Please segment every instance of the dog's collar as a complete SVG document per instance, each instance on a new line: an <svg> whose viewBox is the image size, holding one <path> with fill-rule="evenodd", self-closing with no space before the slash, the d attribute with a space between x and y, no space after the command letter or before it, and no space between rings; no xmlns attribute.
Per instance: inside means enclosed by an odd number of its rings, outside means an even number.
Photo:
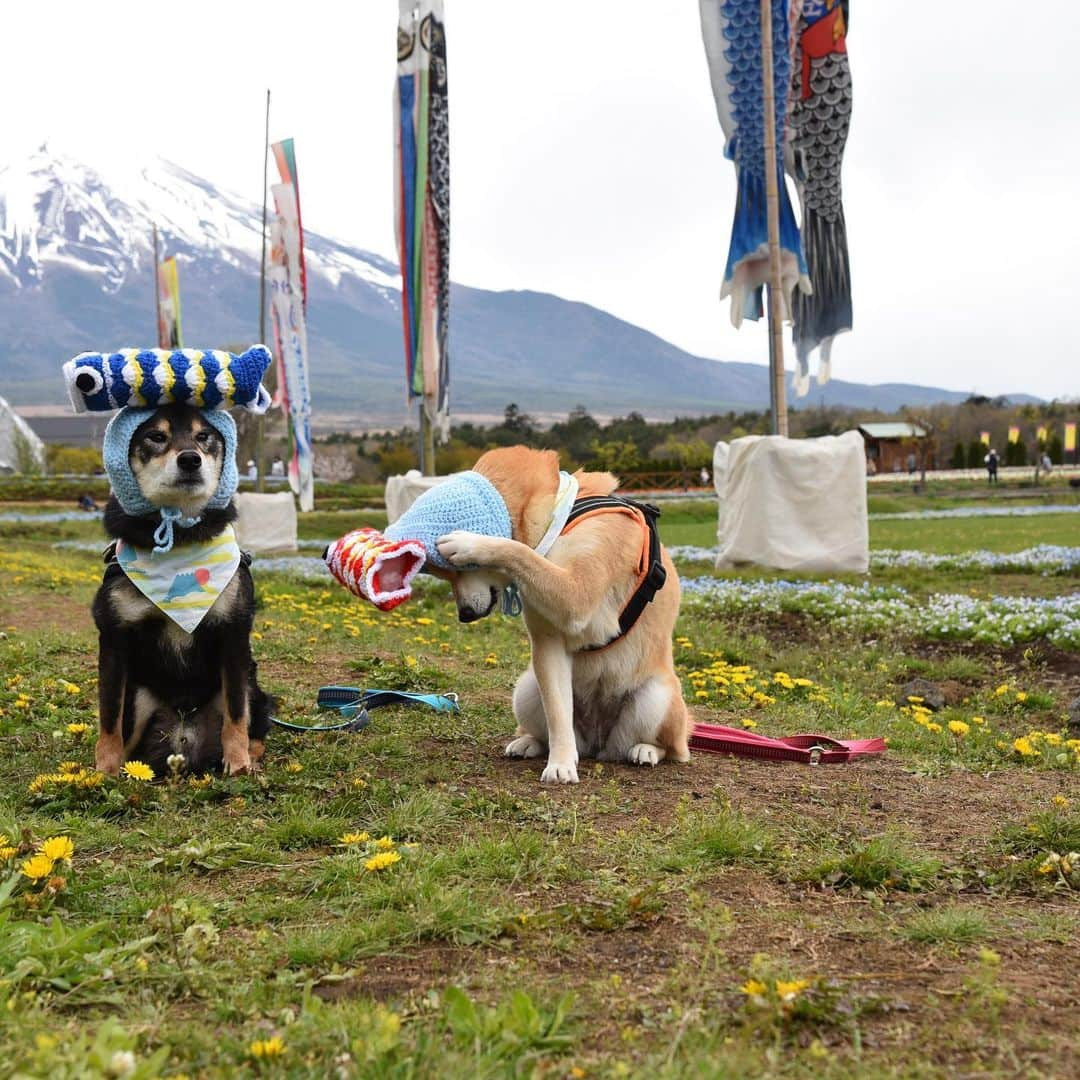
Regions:
<svg viewBox="0 0 1080 1080"><path fill-rule="evenodd" d="M576 477L564 471L559 472L559 487L556 495L550 523L542 539L535 545L534 549L540 556L545 556L561 534L568 520L577 497L579 485Z"/></svg>

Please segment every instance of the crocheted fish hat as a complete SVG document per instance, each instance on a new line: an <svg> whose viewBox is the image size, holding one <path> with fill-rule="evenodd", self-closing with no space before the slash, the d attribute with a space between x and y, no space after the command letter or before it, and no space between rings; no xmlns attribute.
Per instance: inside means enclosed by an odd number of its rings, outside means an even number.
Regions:
<svg viewBox="0 0 1080 1080"><path fill-rule="evenodd" d="M272 400L260 380L273 358L265 345L255 345L239 355L220 350L123 349L113 353L85 352L64 364L63 370L70 400L75 412L106 411L125 407L154 408L168 404L185 404L207 410L222 410L240 405L255 413L264 413Z"/></svg>
<svg viewBox="0 0 1080 1080"><path fill-rule="evenodd" d="M189 528L198 523L202 517L188 518L176 507L159 507L149 502L142 493L130 465L130 443L137 428L154 414L155 408L122 408L110 421L105 432L103 446L103 462L115 495L125 513L134 516L142 516L161 512L162 525L155 534L156 551L168 551L173 547L173 523ZM201 414L222 436L225 446L222 470L217 490L206 504L206 508L225 508L238 488L239 477L236 462L237 433L234 420L228 412L205 408Z"/></svg>
<svg viewBox="0 0 1080 1080"><path fill-rule="evenodd" d="M436 541L440 536L459 530L508 539L512 537L512 526L506 504L496 488L487 478L474 471L467 471L455 475L423 493L402 516L385 530L384 535L390 541L414 540L422 543L428 562L447 570L451 565L437 552Z"/></svg>

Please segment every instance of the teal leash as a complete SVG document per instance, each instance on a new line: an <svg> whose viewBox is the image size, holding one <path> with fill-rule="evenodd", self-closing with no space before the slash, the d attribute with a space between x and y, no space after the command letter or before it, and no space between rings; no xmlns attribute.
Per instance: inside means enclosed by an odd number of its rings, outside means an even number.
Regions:
<svg viewBox="0 0 1080 1080"><path fill-rule="evenodd" d="M391 690L365 689L341 686L326 686L319 689L317 696L317 705L320 709L336 711L345 718L341 723L321 725L304 725L271 718L273 724L285 730L300 733L317 733L337 731L361 731L372 722L368 710L392 704L423 705L439 712L459 711L457 694L437 695Z"/></svg>

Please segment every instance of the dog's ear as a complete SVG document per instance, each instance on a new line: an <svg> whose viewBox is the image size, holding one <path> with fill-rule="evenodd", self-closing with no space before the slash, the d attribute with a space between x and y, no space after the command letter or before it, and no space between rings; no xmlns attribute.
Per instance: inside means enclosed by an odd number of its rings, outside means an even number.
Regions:
<svg viewBox="0 0 1080 1080"><path fill-rule="evenodd" d="M492 450L481 456L474 466L474 470L487 478L504 498L509 514L514 538L533 547L542 538L550 519L559 483L559 456L554 450L536 450L521 445Z"/></svg>

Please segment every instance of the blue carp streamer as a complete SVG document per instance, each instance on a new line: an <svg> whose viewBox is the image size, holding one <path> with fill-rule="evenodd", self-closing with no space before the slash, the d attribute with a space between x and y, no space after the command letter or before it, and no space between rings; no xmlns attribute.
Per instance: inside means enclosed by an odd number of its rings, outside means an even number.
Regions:
<svg viewBox="0 0 1080 1080"><path fill-rule="evenodd" d="M123 349L112 353L88 352L78 355L62 367L72 406L77 413L108 411L126 407L152 408L168 404L185 404L204 409L227 409L240 405L255 413L264 413L270 404L270 396L260 382L272 358L264 345L254 345L239 356L220 350Z"/></svg>

